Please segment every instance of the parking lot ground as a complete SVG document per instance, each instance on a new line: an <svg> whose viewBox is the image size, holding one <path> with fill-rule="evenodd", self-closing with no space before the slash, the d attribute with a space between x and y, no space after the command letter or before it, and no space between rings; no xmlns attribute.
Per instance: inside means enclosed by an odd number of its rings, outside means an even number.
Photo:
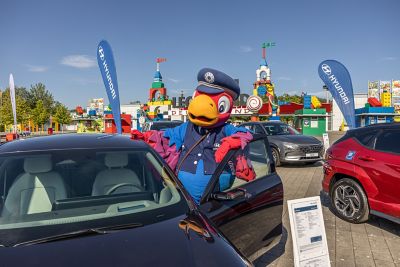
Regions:
<svg viewBox="0 0 400 267"><path fill-rule="evenodd" d="M351 224L344 221L335 216L330 210L329 199L322 198L321 200L331 263L331 266L335 266L339 267L344 266L348 267L355 266L371 266L400 267L400 225L394 223L385 219L372 216L370 220L366 223L360 224ZM293 266L293 250L287 205L287 200L295 199L320 195L322 177L323 179L322 163L317 163L313 165L302 165L278 167L278 172L283 181L285 193L285 201L283 215L283 234L279 243L266 252L265 249L258 251L258 258L254 261L255 266Z"/></svg>

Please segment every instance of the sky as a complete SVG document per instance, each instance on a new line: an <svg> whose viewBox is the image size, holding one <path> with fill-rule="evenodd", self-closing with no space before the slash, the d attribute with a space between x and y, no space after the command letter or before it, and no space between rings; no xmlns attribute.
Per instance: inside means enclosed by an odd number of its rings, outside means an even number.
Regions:
<svg viewBox="0 0 400 267"><path fill-rule="evenodd" d="M122 104L138 100L142 102L147 101L156 66L155 60L158 56L167 58L167 62L161 64L161 72L170 97L177 96L182 91L188 96L192 94L197 82L197 73L203 66L218 69L239 80L242 93L251 94L261 58L261 46L263 42L275 42L276 46L267 51L267 60L272 73L272 81L277 95L305 92L322 96L322 82L318 76L317 67L324 59L335 59L344 64L350 72L355 93L366 93L368 80L381 80L400 79L400 0L361 1L341 0L333 1L313 0L239 1L231 0L179 1L159 0L149 1L57 0L41 1L0 0L0 89L4 90L8 85L9 74L13 73L16 86L28 87L39 82L44 83L55 99L72 108L78 105L86 106L90 98L107 97L96 59L96 47L103 38L111 44L116 64L120 97Z"/></svg>

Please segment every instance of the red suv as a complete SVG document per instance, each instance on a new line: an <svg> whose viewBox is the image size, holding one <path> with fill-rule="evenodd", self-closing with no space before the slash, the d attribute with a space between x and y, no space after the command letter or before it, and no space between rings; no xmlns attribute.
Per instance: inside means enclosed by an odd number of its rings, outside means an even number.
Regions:
<svg viewBox="0 0 400 267"><path fill-rule="evenodd" d="M370 214L375 215L400 223L400 124L393 123L391 124L378 124L350 130L340 139L333 144L327 151L324 166L324 178L322 184L324 192L328 194L331 201L331 205L337 216L349 222L356 223L360 223L368 220Z"/></svg>

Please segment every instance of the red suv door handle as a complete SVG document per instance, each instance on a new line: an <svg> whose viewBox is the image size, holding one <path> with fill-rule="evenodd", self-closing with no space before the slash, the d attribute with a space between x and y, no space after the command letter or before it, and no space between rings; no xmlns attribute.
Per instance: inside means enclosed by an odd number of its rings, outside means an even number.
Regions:
<svg viewBox="0 0 400 267"><path fill-rule="evenodd" d="M357 158L364 161L369 161L370 162L375 160L375 159L369 156L364 156L366 157L361 156Z"/></svg>

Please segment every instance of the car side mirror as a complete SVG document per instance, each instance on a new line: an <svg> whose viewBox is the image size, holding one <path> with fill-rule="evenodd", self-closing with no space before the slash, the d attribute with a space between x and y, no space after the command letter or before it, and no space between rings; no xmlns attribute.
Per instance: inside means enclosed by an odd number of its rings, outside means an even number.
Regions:
<svg viewBox="0 0 400 267"><path fill-rule="evenodd" d="M228 200L243 199L247 197L246 190L242 188L238 188L233 190L232 190L229 192L222 192L212 193L211 195L211 199L218 200Z"/></svg>

